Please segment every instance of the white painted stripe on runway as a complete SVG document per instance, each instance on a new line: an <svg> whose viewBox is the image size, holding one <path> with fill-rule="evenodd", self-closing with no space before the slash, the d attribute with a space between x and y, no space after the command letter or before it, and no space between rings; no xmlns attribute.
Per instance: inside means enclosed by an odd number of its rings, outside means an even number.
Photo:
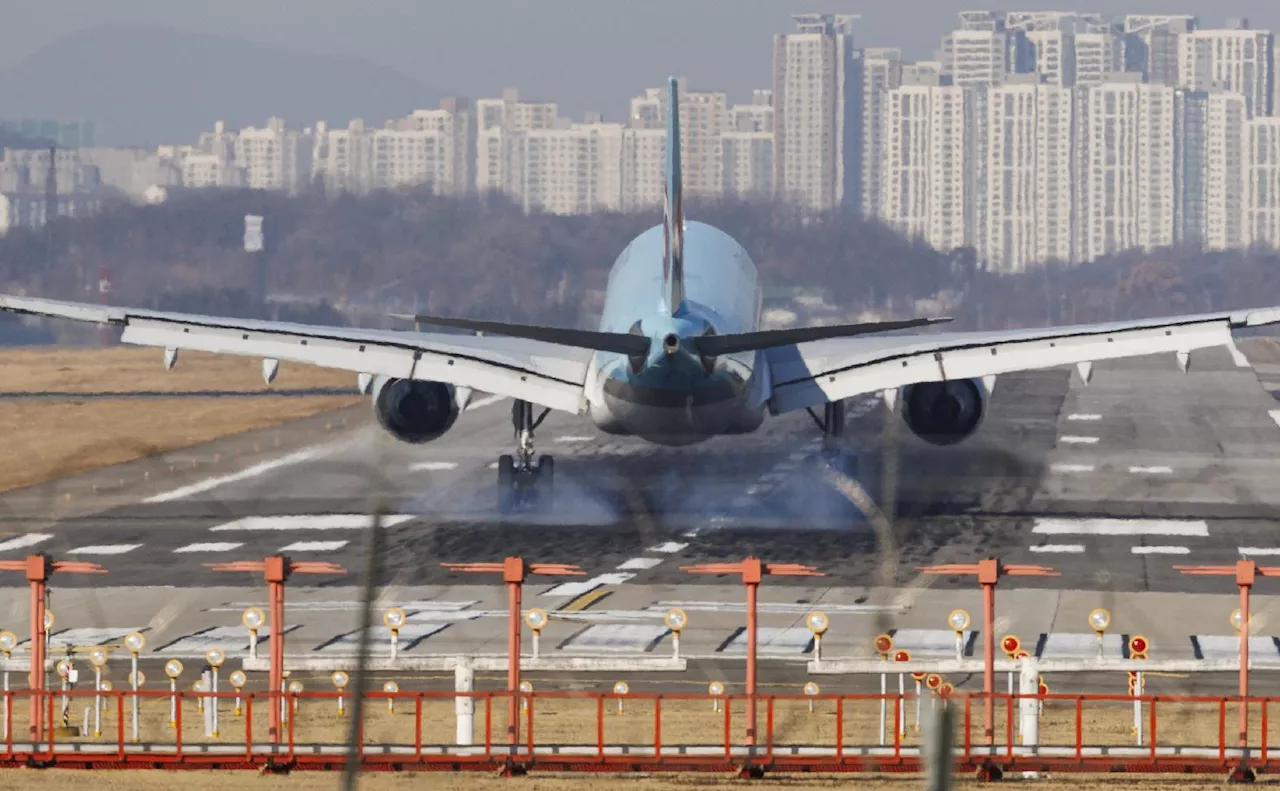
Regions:
<svg viewBox="0 0 1280 791"><path fill-rule="evenodd" d="M661 564L662 558L645 558L633 558L628 560L616 567L619 570L649 570Z"/></svg>
<svg viewBox="0 0 1280 791"><path fill-rule="evenodd" d="M238 542L197 542L172 550L176 553L205 552L221 552L234 550L244 545Z"/></svg>
<svg viewBox="0 0 1280 791"><path fill-rule="evenodd" d="M1280 410L1269 410L1268 413L1269 415L1278 426L1280 426Z"/></svg>
<svg viewBox="0 0 1280 791"><path fill-rule="evenodd" d="M37 545L54 537L49 534L29 533L15 538L0 542L0 551L26 548Z"/></svg>
<svg viewBox="0 0 1280 791"><path fill-rule="evenodd" d="M459 466L456 462L438 461L429 461L414 463L409 466L410 471L446 471L455 469Z"/></svg>
<svg viewBox="0 0 1280 791"><path fill-rule="evenodd" d="M625 573L606 573L584 581L563 583L554 587L543 594L544 596L567 597L576 597L582 595L602 586L620 584L633 578L635 574Z"/></svg>
<svg viewBox="0 0 1280 791"><path fill-rule="evenodd" d="M1280 555L1280 547L1239 547L1238 550L1242 556L1271 556Z"/></svg>
<svg viewBox="0 0 1280 791"><path fill-rule="evenodd" d="M1190 554L1190 549L1182 546L1135 546L1131 548L1131 554L1159 554L1182 555Z"/></svg>
<svg viewBox="0 0 1280 791"><path fill-rule="evenodd" d="M499 395L490 395L474 401L468 404L466 412L468 411L484 407L498 402L505 399L507 396Z"/></svg>
<svg viewBox="0 0 1280 791"><path fill-rule="evenodd" d="M650 548L645 551L668 554L678 552L687 547L688 543L670 542L666 542Z"/></svg>
<svg viewBox="0 0 1280 791"><path fill-rule="evenodd" d="M1154 535L1177 536L1208 536L1207 522L1200 520L1112 519L1099 518L1085 519L1042 517L1034 520L1033 533L1044 535L1100 535L1123 536Z"/></svg>
<svg viewBox="0 0 1280 791"><path fill-rule="evenodd" d="M1129 466L1128 471L1132 474L1172 474L1172 468L1167 466Z"/></svg>
<svg viewBox="0 0 1280 791"><path fill-rule="evenodd" d="M174 501L205 492L224 485L250 479L276 470L313 460L327 453L333 445L307 448L285 456L249 467L237 473L211 478L147 498L142 502L149 503L161 503Z"/></svg>
<svg viewBox="0 0 1280 791"><path fill-rule="evenodd" d="M343 540L339 541L304 541L296 542L280 548L279 552L296 551L334 551L339 550L348 544L348 541Z"/></svg>
<svg viewBox="0 0 1280 791"><path fill-rule="evenodd" d="M1236 366L1243 368L1250 368L1252 367L1247 358L1237 347L1233 340L1225 345L1233 359Z"/></svg>
<svg viewBox="0 0 1280 791"><path fill-rule="evenodd" d="M495 461L496 462L492 462L488 465L488 469L494 470L498 469L499 464Z"/></svg>
<svg viewBox="0 0 1280 791"><path fill-rule="evenodd" d="M1070 414L1067 419L1070 421L1096 421L1101 420L1102 416L1098 414L1081 414L1077 413L1075 414Z"/></svg>
<svg viewBox="0 0 1280 791"><path fill-rule="evenodd" d="M1085 549L1083 545L1075 544L1061 544L1057 545L1049 545L1033 546L1029 548L1031 552L1042 553L1056 553L1079 554L1083 553Z"/></svg>
<svg viewBox="0 0 1280 791"><path fill-rule="evenodd" d="M130 552L142 546L142 544L121 544L117 545L93 545L76 548L68 550L66 554L103 555L118 555Z"/></svg>
<svg viewBox="0 0 1280 791"><path fill-rule="evenodd" d="M562 436L555 438L555 442L562 443L574 443L591 441L592 437L588 436Z"/></svg>
<svg viewBox="0 0 1280 791"><path fill-rule="evenodd" d="M1060 437L1060 441L1069 444L1095 444L1099 442L1099 438L1092 436L1081 436L1068 435Z"/></svg>
<svg viewBox="0 0 1280 791"><path fill-rule="evenodd" d="M323 514L317 515L254 516L211 527L209 532L240 531L326 530L337 529L360 529L370 527L372 516L361 514ZM383 527L392 527L416 518L414 515L383 515L381 523Z"/></svg>
<svg viewBox="0 0 1280 791"><path fill-rule="evenodd" d="M1094 465L1082 464L1059 463L1051 465L1051 471L1061 473L1079 473L1092 472L1096 469Z"/></svg>

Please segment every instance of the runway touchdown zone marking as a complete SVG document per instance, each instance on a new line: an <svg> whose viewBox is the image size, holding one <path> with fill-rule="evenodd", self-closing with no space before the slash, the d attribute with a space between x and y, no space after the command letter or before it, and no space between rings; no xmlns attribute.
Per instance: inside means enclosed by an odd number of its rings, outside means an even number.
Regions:
<svg viewBox="0 0 1280 791"><path fill-rule="evenodd" d="M368 528L374 517L364 514L329 514L317 515L252 516L208 528L211 532L240 531L332 530L344 530ZM387 515L382 517L381 522L382 527L393 527L416 518L412 515Z"/></svg>
<svg viewBox="0 0 1280 791"><path fill-rule="evenodd" d="M1099 443L1099 438L1092 436L1080 436L1068 435L1060 437L1060 441L1067 444L1088 444L1090 445Z"/></svg>
<svg viewBox="0 0 1280 791"><path fill-rule="evenodd" d="M49 534L30 533L6 541L0 542L0 551L28 548L39 544L54 537Z"/></svg>
<svg viewBox="0 0 1280 791"><path fill-rule="evenodd" d="M1057 544L1053 545L1047 545L1033 546L1029 548L1031 552L1042 553L1082 554L1085 550L1085 546L1078 544Z"/></svg>
<svg viewBox="0 0 1280 791"><path fill-rule="evenodd" d="M1032 533L1042 535L1144 536L1185 536L1208 537L1208 524L1202 520L1152 520L1130 519L1104 519L1036 518Z"/></svg>
<svg viewBox="0 0 1280 791"><path fill-rule="evenodd" d="M173 550L174 553L213 552L224 552L234 550L240 548L244 544L239 542L196 542Z"/></svg>
<svg viewBox="0 0 1280 791"><path fill-rule="evenodd" d="M1102 416L1098 414L1070 414L1067 419L1070 421L1096 421L1101 420Z"/></svg>
<svg viewBox="0 0 1280 791"><path fill-rule="evenodd" d="M1182 546L1135 546L1131 548L1131 553L1136 555L1153 554L1180 555L1190 554L1190 549Z"/></svg>
<svg viewBox="0 0 1280 791"><path fill-rule="evenodd" d="M76 548L68 550L67 554L96 555L118 555L127 553L137 549L143 544L121 544L119 545L93 545Z"/></svg>
<svg viewBox="0 0 1280 791"><path fill-rule="evenodd" d="M349 542L344 540L339 541L301 541L290 544L280 548L279 552L300 551L313 551L322 552L339 550L346 546Z"/></svg>
<svg viewBox="0 0 1280 791"><path fill-rule="evenodd" d="M1095 471L1095 465L1083 464L1057 463L1059 464L1052 464L1050 468L1052 472L1063 473L1086 473Z"/></svg>

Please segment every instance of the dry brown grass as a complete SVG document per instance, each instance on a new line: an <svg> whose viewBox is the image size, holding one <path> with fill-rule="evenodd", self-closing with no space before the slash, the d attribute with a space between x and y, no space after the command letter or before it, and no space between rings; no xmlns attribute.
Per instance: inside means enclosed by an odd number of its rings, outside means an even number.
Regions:
<svg viewBox="0 0 1280 791"><path fill-rule="evenodd" d="M341 387L355 389L355 375L349 372L291 363L282 363L276 383L270 387L262 380L260 359L182 350L174 370L165 371L162 350L136 347L76 348L50 346L0 349L0 392L54 392L77 393L153 391L157 392L230 391L269 391L271 387L292 389Z"/></svg>

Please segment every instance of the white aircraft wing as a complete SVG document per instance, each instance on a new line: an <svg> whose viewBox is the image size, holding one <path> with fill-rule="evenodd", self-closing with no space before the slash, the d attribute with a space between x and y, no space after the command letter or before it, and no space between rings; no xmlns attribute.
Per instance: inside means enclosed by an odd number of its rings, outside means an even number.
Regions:
<svg viewBox="0 0 1280 791"><path fill-rule="evenodd" d="M1191 350L1231 344L1231 329L1280 323L1280 306L1265 309L1030 330L861 337L814 341L775 348L766 351L772 390L769 407L776 414L814 406L858 395L917 383L992 377L1004 373L1076 364L1087 382L1093 361L1173 351L1184 370Z"/></svg>
<svg viewBox="0 0 1280 791"><path fill-rule="evenodd" d="M558 410L579 414L584 408L584 385L592 351L550 343L506 337L482 337L436 333L379 331L159 312L34 298L0 295L0 311L120 326L124 343L175 350L187 349L305 363L371 375L451 383L456 386L519 399Z"/></svg>

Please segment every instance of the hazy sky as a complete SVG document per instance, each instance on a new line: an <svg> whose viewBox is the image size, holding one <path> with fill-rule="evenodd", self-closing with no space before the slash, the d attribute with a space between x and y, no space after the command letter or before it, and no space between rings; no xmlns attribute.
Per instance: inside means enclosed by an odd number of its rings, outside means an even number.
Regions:
<svg viewBox="0 0 1280 791"><path fill-rule="evenodd" d="M908 57L930 58L941 34L955 25L957 10L984 6L955 0L642 0L220 0L202 3L183 0L41 0L7 3L0 28L0 66L22 58L62 36L111 23L141 23L232 36L292 50L353 55L405 72L430 85L473 98L494 94L504 85L517 85L526 96L559 100L575 117L584 109L596 109L617 120L625 111L627 98L672 72L690 76L691 87L727 90L736 101L769 82L772 34L791 29L790 14L808 11L861 14L857 37L861 45L902 47ZM1205 26L1218 26L1228 16L1248 16L1257 28L1280 28L1280 0L1129 0L1125 2L1022 0L1005 8L1198 14Z"/></svg>

